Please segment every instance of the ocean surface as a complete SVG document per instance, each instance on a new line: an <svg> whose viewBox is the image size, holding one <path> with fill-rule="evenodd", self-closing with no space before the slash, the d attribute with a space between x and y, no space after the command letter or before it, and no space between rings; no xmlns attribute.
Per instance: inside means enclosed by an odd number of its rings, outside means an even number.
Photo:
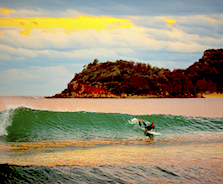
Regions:
<svg viewBox="0 0 223 184"><path fill-rule="evenodd" d="M222 183L223 179L223 98L187 99L45 99L41 97L0 97L0 173L1 183ZM148 126L153 122L155 126L155 131L161 134L150 138L139 126L137 119L143 119Z"/></svg>

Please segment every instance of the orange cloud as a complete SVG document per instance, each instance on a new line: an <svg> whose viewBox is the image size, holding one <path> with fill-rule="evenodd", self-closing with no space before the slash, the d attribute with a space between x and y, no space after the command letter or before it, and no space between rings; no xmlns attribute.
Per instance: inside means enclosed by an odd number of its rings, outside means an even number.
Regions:
<svg viewBox="0 0 223 184"><path fill-rule="evenodd" d="M133 24L127 19L108 17L103 17L83 16L78 16L80 17L72 18L53 18L49 17L43 18L20 18L4 19L0 19L0 26L4 26L17 27L25 28L23 29L25 30L19 31L21 35L25 35L29 36L31 30L34 29L40 29L45 32L55 32L55 28L62 28L66 30L65 33L68 34L71 32L74 32L85 29L87 30L94 29L98 31L99 32L104 29L109 30L114 30L118 28L128 28L132 26Z"/></svg>
<svg viewBox="0 0 223 184"><path fill-rule="evenodd" d="M4 8L1 8L1 12L5 14L12 12L13 10L8 9Z"/></svg>
<svg viewBox="0 0 223 184"><path fill-rule="evenodd" d="M216 19L210 18L206 19L212 22L216 21Z"/></svg>
<svg viewBox="0 0 223 184"><path fill-rule="evenodd" d="M2 30L0 30L0 38L1 36Z"/></svg>

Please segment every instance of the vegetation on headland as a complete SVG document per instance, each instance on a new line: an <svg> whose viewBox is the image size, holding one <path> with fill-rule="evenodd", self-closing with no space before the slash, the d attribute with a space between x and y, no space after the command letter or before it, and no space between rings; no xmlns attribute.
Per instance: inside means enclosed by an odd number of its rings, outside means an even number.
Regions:
<svg viewBox="0 0 223 184"><path fill-rule="evenodd" d="M54 98L154 98L158 97L171 98L191 98L202 97L202 93L209 92L223 92L223 49L219 49L206 50L202 58L186 69L174 69L173 71L163 68L153 67L149 64L137 63L130 61L117 60L116 62L112 62L108 61L104 63L101 63L96 59L91 63L84 67L83 71L75 74L75 76L68 85L67 89L66 89L59 94L55 94Z"/></svg>

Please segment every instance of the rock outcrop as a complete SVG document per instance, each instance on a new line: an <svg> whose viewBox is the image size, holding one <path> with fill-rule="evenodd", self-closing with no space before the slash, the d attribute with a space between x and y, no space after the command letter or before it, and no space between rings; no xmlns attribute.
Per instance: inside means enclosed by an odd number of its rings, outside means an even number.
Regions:
<svg viewBox="0 0 223 184"><path fill-rule="evenodd" d="M142 63L135 63L132 61L125 61L121 60L114 62L99 63L96 58L93 63L89 63L88 66L84 66L83 71L75 75L75 76L68 85L66 89L60 93L52 97L57 98L119 98L140 97L144 98L151 97L171 97L177 98L194 97L198 97L198 94L206 91L213 92L223 92L223 49L219 49L206 50L202 58L186 69L176 69L172 71L168 69L153 67L151 65Z"/></svg>

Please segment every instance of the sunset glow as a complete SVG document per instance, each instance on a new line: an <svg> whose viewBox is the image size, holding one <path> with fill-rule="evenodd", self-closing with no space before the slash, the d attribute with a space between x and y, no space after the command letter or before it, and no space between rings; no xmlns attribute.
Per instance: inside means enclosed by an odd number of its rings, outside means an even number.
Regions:
<svg viewBox="0 0 223 184"><path fill-rule="evenodd" d="M216 21L216 19L211 18L207 19L212 22Z"/></svg>
<svg viewBox="0 0 223 184"><path fill-rule="evenodd" d="M40 29L47 33L48 32L56 33L54 32L56 32L54 28L60 28L65 29L64 33L69 34L69 33L79 31L84 29L87 30L93 29L99 31L97 32L101 32L103 29L108 30L114 30L118 28L128 28L132 26L132 23L127 19L116 18L110 17L106 17L82 16L78 16L80 17L72 18L53 18L49 17L43 18L35 17L37 18L20 18L4 19L0 19L0 26L20 27L25 29L20 31L19 31L21 35L25 35L29 36L31 30L34 29Z"/></svg>
<svg viewBox="0 0 223 184"><path fill-rule="evenodd" d="M223 1L219 1L209 3L199 0L193 3L181 0L177 4L173 1L138 1L113 1L109 0L104 2L87 0L86 2L79 1L61 0L54 1L50 0L40 0L36 1L1 1L0 6L0 61L1 65L0 94L5 96L16 95L37 95L44 96L54 94L65 88L64 87L74 74L82 71L83 67L96 59L100 62L122 60L131 61L148 64L161 68L167 68L171 70L178 68L182 69L187 68L197 59L202 57L204 51L208 49L217 49L222 47L223 43L223 35L221 31L223 19L223 14L221 8L223 5ZM187 8L193 5L192 9ZM47 86L55 86L50 88Z"/></svg>
<svg viewBox="0 0 223 184"><path fill-rule="evenodd" d="M222 81L223 75L223 0L204 1L166 0L155 1L149 0L94 0L0 0L0 169L1 183L143 183L222 183L223 179L223 85Z"/></svg>
<svg viewBox="0 0 223 184"><path fill-rule="evenodd" d="M162 20L170 24L175 24L176 22L176 20L171 19L167 19L163 18Z"/></svg>
<svg viewBox="0 0 223 184"><path fill-rule="evenodd" d="M1 12L5 14L12 12L14 10L3 8L1 8Z"/></svg>

